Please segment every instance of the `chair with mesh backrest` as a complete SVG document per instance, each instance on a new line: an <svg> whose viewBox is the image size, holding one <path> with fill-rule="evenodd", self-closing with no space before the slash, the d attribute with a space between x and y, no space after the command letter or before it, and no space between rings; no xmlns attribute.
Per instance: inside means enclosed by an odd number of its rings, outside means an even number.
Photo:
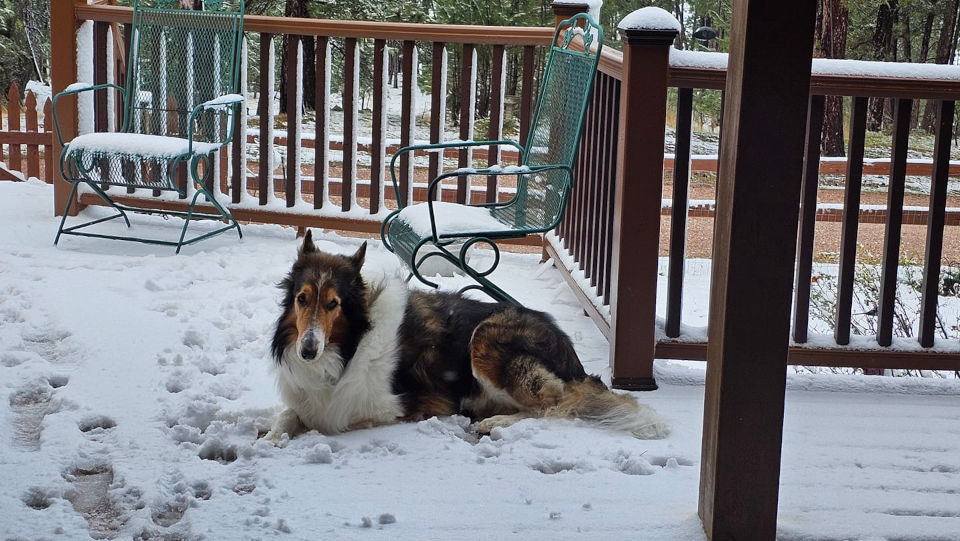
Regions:
<svg viewBox="0 0 960 541"><path fill-rule="evenodd" d="M202 10L177 9L179 0L135 0L125 87L114 84L90 85L76 82L53 98L53 113L57 136L63 146L60 158L62 178L73 185L69 201L55 239L55 245L62 235L75 235L176 246L177 254L183 246L232 229L242 236L239 224L213 193L215 157L231 141L239 106L245 101L238 88L244 12L244 0L205 0ZM64 143L57 118L57 102L65 96L92 91L115 90L122 105L122 124L114 133L86 133ZM178 241L107 234L86 229L102 222L122 218L129 229L128 212L160 213L185 217ZM118 204L110 195L120 190L108 190L110 186L175 192L184 199L194 192L187 211L155 210ZM67 227L66 220L81 183L118 212L114 215ZM195 219L217 220L225 225L186 239L187 227ZM200 195L215 211L211 213L196 212Z"/></svg>
<svg viewBox="0 0 960 541"><path fill-rule="evenodd" d="M573 164L594 79L603 39L602 29L587 14L579 14L560 23L551 46L529 134L524 147L510 140L457 142L403 147L395 154L391 162L391 174L400 208L386 216L381 228L381 237L386 247L398 255L420 281L433 287L439 285L424 276L427 262L439 258L452 264L477 282L460 290L480 289L499 301L517 302L488 278L499 262L498 240L524 237L529 234L544 233L556 227L562 217L573 181ZM398 186L395 165L399 157L405 153L494 145L513 146L520 152L519 166L461 169L441 174L428 184L426 203L408 205ZM505 176L516 177L516 193L509 201L474 205L435 201L438 188L444 179L462 176ZM482 270L472 267L467 260L468 249L477 244L492 247L494 259L492 265Z"/></svg>

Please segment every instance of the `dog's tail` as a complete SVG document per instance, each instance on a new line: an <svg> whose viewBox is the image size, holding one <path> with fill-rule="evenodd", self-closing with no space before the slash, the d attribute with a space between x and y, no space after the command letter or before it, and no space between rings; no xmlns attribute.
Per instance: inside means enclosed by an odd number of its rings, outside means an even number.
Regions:
<svg viewBox="0 0 960 541"><path fill-rule="evenodd" d="M607 388L599 379L592 377L583 380L567 382L565 391L555 413L560 416L575 417L608 428L627 431L639 439L662 439L668 436L671 430L668 422L649 406L639 403L629 395L615 393Z"/></svg>

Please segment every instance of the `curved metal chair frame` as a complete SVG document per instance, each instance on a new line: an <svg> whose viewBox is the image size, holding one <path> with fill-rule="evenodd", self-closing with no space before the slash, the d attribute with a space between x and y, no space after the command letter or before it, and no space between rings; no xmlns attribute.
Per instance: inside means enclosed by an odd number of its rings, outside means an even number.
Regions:
<svg viewBox="0 0 960 541"><path fill-rule="evenodd" d="M391 160L390 169L399 208L387 216L381 226L381 237L386 247L398 255L410 269L410 276L432 287L438 287L437 283L424 276L420 269L425 261L438 257L452 264L476 282L460 290L482 290L497 301L518 302L488 278L499 264L500 256L496 241L523 237L552 230L562 217L573 181L573 166L603 41L603 31L588 14L579 14L558 24L550 51L526 145L509 140L457 142L409 146L399 149ZM442 173L428 184L426 204L409 206L400 190L396 175L396 161L404 154L422 150L443 152L447 148L468 148L478 146L510 146L518 149L520 167L459 170ZM464 206L485 208L502 227L491 230L445 231L435 212L436 193L443 180L455 176L516 176L517 192L508 201ZM478 243L487 245L493 250L494 260L489 268L480 271L467 262L467 251ZM422 212L425 205L429 217L430 234L419 234L409 221L411 209Z"/></svg>
<svg viewBox="0 0 960 541"><path fill-rule="evenodd" d="M175 246L178 254L182 247L232 229L242 238L240 225L228 210L216 199L211 190L215 154L231 142L238 109L244 98L238 92L242 47L244 0L233 0L236 10L224 10L223 0L204 0L204 10L175 9L179 0L157 0L151 5L135 0L126 88L113 84L86 85L76 82L53 98L52 107L56 134L63 148L59 157L61 177L73 186L53 244L58 243L62 234ZM130 140L103 145L102 134L89 134L65 143L57 117L57 103L66 96L110 89L116 90L123 112L123 121L116 133L131 134ZM171 215L186 218L177 241L112 235L82 231L88 227L120 217L130 227L128 212ZM181 198L187 197L187 175L196 189L187 211L156 210L119 204L106 192L107 185L177 192ZM64 228L81 182L118 212L113 215ZM196 219L223 221L228 225L187 239L186 235L189 222ZM216 210L215 214L197 212L196 206L200 195ZM156 149L155 142L175 144L173 151Z"/></svg>

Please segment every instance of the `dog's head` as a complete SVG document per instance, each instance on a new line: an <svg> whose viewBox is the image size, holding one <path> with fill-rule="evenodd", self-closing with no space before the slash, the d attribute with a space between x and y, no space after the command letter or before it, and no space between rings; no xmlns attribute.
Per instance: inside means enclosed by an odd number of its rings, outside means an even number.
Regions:
<svg viewBox="0 0 960 541"><path fill-rule="evenodd" d="M295 354L295 359L307 364L319 362L340 363L339 367L330 367L331 375L338 375L354 355L360 338L370 327L368 316L367 288L361 276L360 270L364 261L366 246L365 241L353 256L329 254L317 249L308 230L291 271L279 286L285 292L282 304L283 312L278 322L273 344L274 357L279 364L283 364L285 355Z"/></svg>

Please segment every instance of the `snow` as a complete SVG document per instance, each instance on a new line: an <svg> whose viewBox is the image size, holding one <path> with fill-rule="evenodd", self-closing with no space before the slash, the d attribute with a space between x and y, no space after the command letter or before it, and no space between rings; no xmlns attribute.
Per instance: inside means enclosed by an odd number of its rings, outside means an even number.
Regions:
<svg viewBox="0 0 960 541"><path fill-rule="evenodd" d="M142 134L97 132L80 135L68 143L73 152L80 150L91 152L116 153L138 156L159 156L172 157L188 153L189 140L175 137ZM219 148L220 144L193 141L193 150L194 154L206 154Z"/></svg>
<svg viewBox="0 0 960 541"><path fill-rule="evenodd" d="M7 488L0 492L0 538L74 539L97 537L244 539L275 537L291 539L705 539L697 512L705 370L701 363L656 362L659 391L634 395L672 420L674 433L663 441L645 441L567 421L531 419L478 439L463 417L436 418L328 436L308 432L279 448L257 439L270 425L279 405L268 354L272 326L279 312L277 285L295 257L297 243L292 228L245 225L243 241L228 233L188 247L177 257L171 248L73 237L51 246L57 220L51 215L52 187L36 181L0 185L0 408L0 474ZM956 539L960 526L960 433L955 428L960 409L958 380L813 374L788 375L778 539ZM493 278L530 307L550 312L570 336L587 370L608 380L607 344L554 268L538 266L540 254L506 254ZM137 215L130 217L137 233L177 236L180 221ZM321 249L352 254L361 240L313 232ZM395 257L372 240L366 264L384 271L400 269ZM703 296L710 268L689 262L687 293ZM445 290L467 285L464 278L443 279ZM84 217L107 216L107 209L87 208ZM105 230L120 231L122 223L100 224ZM687 314L697 319L704 302Z"/></svg>
<svg viewBox="0 0 960 541"><path fill-rule="evenodd" d="M206 109L237 103L244 103L245 99L243 95L239 94L227 94L208 101L203 104Z"/></svg>
<svg viewBox="0 0 960 541"><path fill-rule="evenodd" d="M435 201L433 205L434 216L437 227L437 234L471 232L502 231L510 228L492 216L488 208L484 207L469 206L452 203ZM422 237L433 235L430 218L428 203L421 203L405 207L396 218L407 223L413 231Z"/></svg>
<svg viewBox="0 0 960 541"><path fill-rule="evenodd" d="M945 80L960 80L960 67L953 65L926 64L899 62L886 62L838 59L813 58L811 72L815 75L831 75L888 78L899 78ZM682 67L723 70L727 68L729 54L713 52L670 49L670 67Z"/></svg>
<svg viewBox="0 0 960 541"><path fill-rule="evenodd" d="M618 25L618 30L644 30L675 31L679 33L681 30L681 25L672 14L660 8L652 6L648 6L634 11L623 18Z"/></svg>

